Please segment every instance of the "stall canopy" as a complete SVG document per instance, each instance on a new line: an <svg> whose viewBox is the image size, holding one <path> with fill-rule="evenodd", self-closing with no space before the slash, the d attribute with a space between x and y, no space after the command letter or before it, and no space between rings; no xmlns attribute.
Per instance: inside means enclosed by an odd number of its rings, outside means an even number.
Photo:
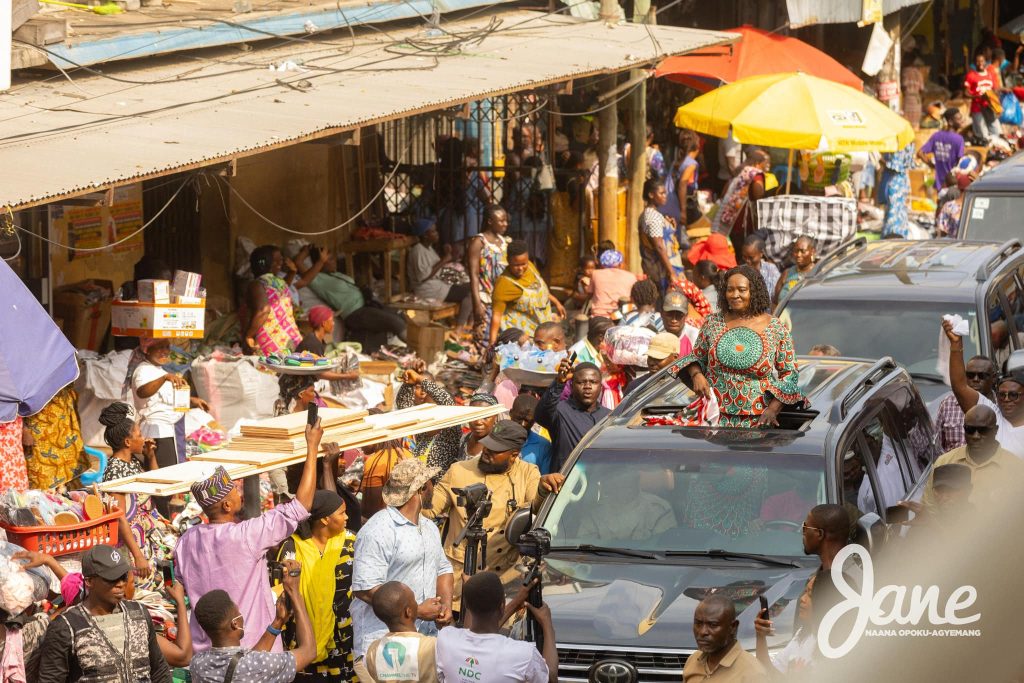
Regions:
<svg viewBox="0 0 1024 683"><path fill-rule="evenodd" d="M731 83L746 77L777 73L800 71L862 90L862 80L829 55L798 39L780 35L745 25L728 31L740 35L741 39L732 46L714 50L714 54L692 54L670 57L658 65L656 75L694 88L703 92L717 87L723 83Z"/></svg>
<svg viewBox="0 0 1024 683"><path fill-rule="evenodd" d="M65 386L77 379L78 367L75 350L34 296L6 263L0 260L0 289L3 293L0 306L0 423L10 422L20 415L24 417L38 412Z"/></svg>
<svg viewBox="0 0 1024 683"><path fill-rule="evenodd" d="M678 109L674 121L676 126L724 138L731 132L736 140L743 143L799 150L812 150L838 152L865 151L895 152L914 140L914 131L906 120L872 97L847 86L800 73L788 73L747 78L722 87L701 96Z"/></svg>
<svg viewBox="0 0 1024 683"><path fill-rule="evenodd" d="M523 11L495 12L443 23L440 29L429 26L363 33L337 32L291 40L277 47L247 51L227 47L188 57L109 64L99 73L67 72L72 83L60 77L14 85L0 100L0 166L11 170L0 187L0 207L20 208L85 193L104 187L201 167L283 146L325 137L373 123L451 107L493 96L631 68L652 66L666 57L735 41L734 34L670 27L583 21L551 13Z"/></svg>

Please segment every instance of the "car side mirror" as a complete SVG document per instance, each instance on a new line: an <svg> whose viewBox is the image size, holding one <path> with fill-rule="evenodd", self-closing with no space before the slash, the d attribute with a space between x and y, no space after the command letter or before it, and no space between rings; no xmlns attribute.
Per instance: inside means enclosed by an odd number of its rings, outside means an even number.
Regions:
<svg viewBox="0 0 1024 683"><path fill-rule="evenodd" d="M884 537L885 526L881 518L875 513L866 513L857 520L856 527L856 533L854 541L868 550L869 554L873 554L879 547Z"/></svg>
<svg viewBox="0 0 1024 683"><path fill-rule="evenodd" d="M1015 370L1024 369L1024 349L1019 349L1011 352L1006 363L1005 374L1012 374Z"/></svg>
<svg viewBox="0 0 1024 683"><path fill-rule="evenodd" d="M514 547L517 546L522 535L528 531L533 521L531 508L527 507L518 509L514 512L505 529L505 537L508 544Z"/></svg>

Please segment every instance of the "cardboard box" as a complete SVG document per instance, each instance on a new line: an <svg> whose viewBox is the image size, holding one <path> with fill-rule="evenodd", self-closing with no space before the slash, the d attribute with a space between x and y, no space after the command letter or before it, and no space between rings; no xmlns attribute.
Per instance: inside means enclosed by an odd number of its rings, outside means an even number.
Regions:
<svg viewBox="0 0 1024 683"><path fill-rule="evenodd" d="M54 318L61 321L61 328L67 338L76 349L100 351L111 321L111 297L113 290L112 281L91 279L58 288L53 295L53 308ZM98 290L105 290L105 296L98 298L90 295L90 291L94 293Z"/></svg>
<svg viewBox="0 0 1024 683"><path fill-rule="evenodd" d="M131 336L136 337L146 335L156 338L189 338L200 339L204 337L205 321L205 299L198 305L185 305L155 304L146 302L120 301L114 302L111 308L112 334L116 336Z"/></svg>
<svg viewBox="0 0 1024 683"><path fill-rule="evenodd" d="M166 280L144 279L137 281L137 292L139 302L159 304L170 304L170 283Z"/></svg>
<svg viewBox="0 0 1024 683"><path fill-rule="evenodd" d="M196 273L178 270L174 274L173 283L171 287L171 293L177 297L192 298L198 298L198 295L202 276Z"/></svg>
<svg viewBox="0 0 1024 683"><path fill-rule="evenodd" d="M409 322L407 332L407 342L415 350L419 357L429 364L433 362L436 355L443 350L446 327L442 325L434 323L423 325Z"/></svg>

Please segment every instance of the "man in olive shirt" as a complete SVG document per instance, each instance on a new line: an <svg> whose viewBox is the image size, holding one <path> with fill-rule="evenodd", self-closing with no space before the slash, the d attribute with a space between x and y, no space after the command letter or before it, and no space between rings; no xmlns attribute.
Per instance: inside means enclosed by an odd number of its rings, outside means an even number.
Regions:
<svg viewBox="0 0 1024 683"><path fill-rule="evenodd" d="M454 568L456 600L460 596L466 543L456 546L455 541L467 525L468 517L466 509L457 504L458 495L454 489L462 489L473 484L482 483L491 491L491 511L483 521L483 527L488 530L485 570L495 572L507 583L519 575L513 570L520 553L504 539L504 530L508 520L517 509L531 505L535 511L550 492L557 492L565 478L557 473L541 476L537 467L520 459L520 450L527 441L528 433L521 425L510 420L502 420L496 423L490 434L479 442L484 447L481 455L452 465L434 488L432 509L423 511L424 515L435 517L449 516L448 531L443 543L445 553Z"/></svg>
<svg viewBox="0 0 1024 683"><path fill-rule="evenodd" d="M966 445L952 450L942 455L936 460L928 483L923 491L922 502L926 508L935 506L934 470L946 464L961 464L970 468L972 489L969 501L976 506L988 506L996 499L1009 495L1018 495L1024 483L1024 461L1002 448L997 439L998 428L996 413L990 408L979 403L967 411L964 418L964 426Z"/></svg>
<svg viewBox="0 0 1024 683"><path fill-rule="evenodd" d="M767 683L768 677L763 665L752 655L742 648L736 638L738 626L734 603L723 595L711 595L700 602L695 611L693 622L693 632L699 651L687 659L683 672L683 683L695 683L699 681L711 681L715 683Z"/></svg>

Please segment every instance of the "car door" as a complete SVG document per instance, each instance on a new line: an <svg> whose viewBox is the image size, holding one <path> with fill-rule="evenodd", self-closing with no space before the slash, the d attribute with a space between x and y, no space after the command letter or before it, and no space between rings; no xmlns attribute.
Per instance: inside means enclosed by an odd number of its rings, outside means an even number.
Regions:
<svg viewBox="0 0 1024 683"><path fill-rule="evenodd" d="M844 445L837 454L839 479L843 505L857 509L859 515L875 513L885 522L886 508L895 505L904 498L917 478L912 469L904 440L900 436L898 425L898 411L890 400L875 403L866 415L852 424L844 441Z"/></svg>
<svg viewBox="0 0 1024 683"><path fill-rule="evenodd" d="M1024 287L1022 287L1022 275L1015 270L1000 276L987 293L985 301L986 314L989 327L988 332L990 356L1002 372L1011 352L1024 347Z"/></svg>

